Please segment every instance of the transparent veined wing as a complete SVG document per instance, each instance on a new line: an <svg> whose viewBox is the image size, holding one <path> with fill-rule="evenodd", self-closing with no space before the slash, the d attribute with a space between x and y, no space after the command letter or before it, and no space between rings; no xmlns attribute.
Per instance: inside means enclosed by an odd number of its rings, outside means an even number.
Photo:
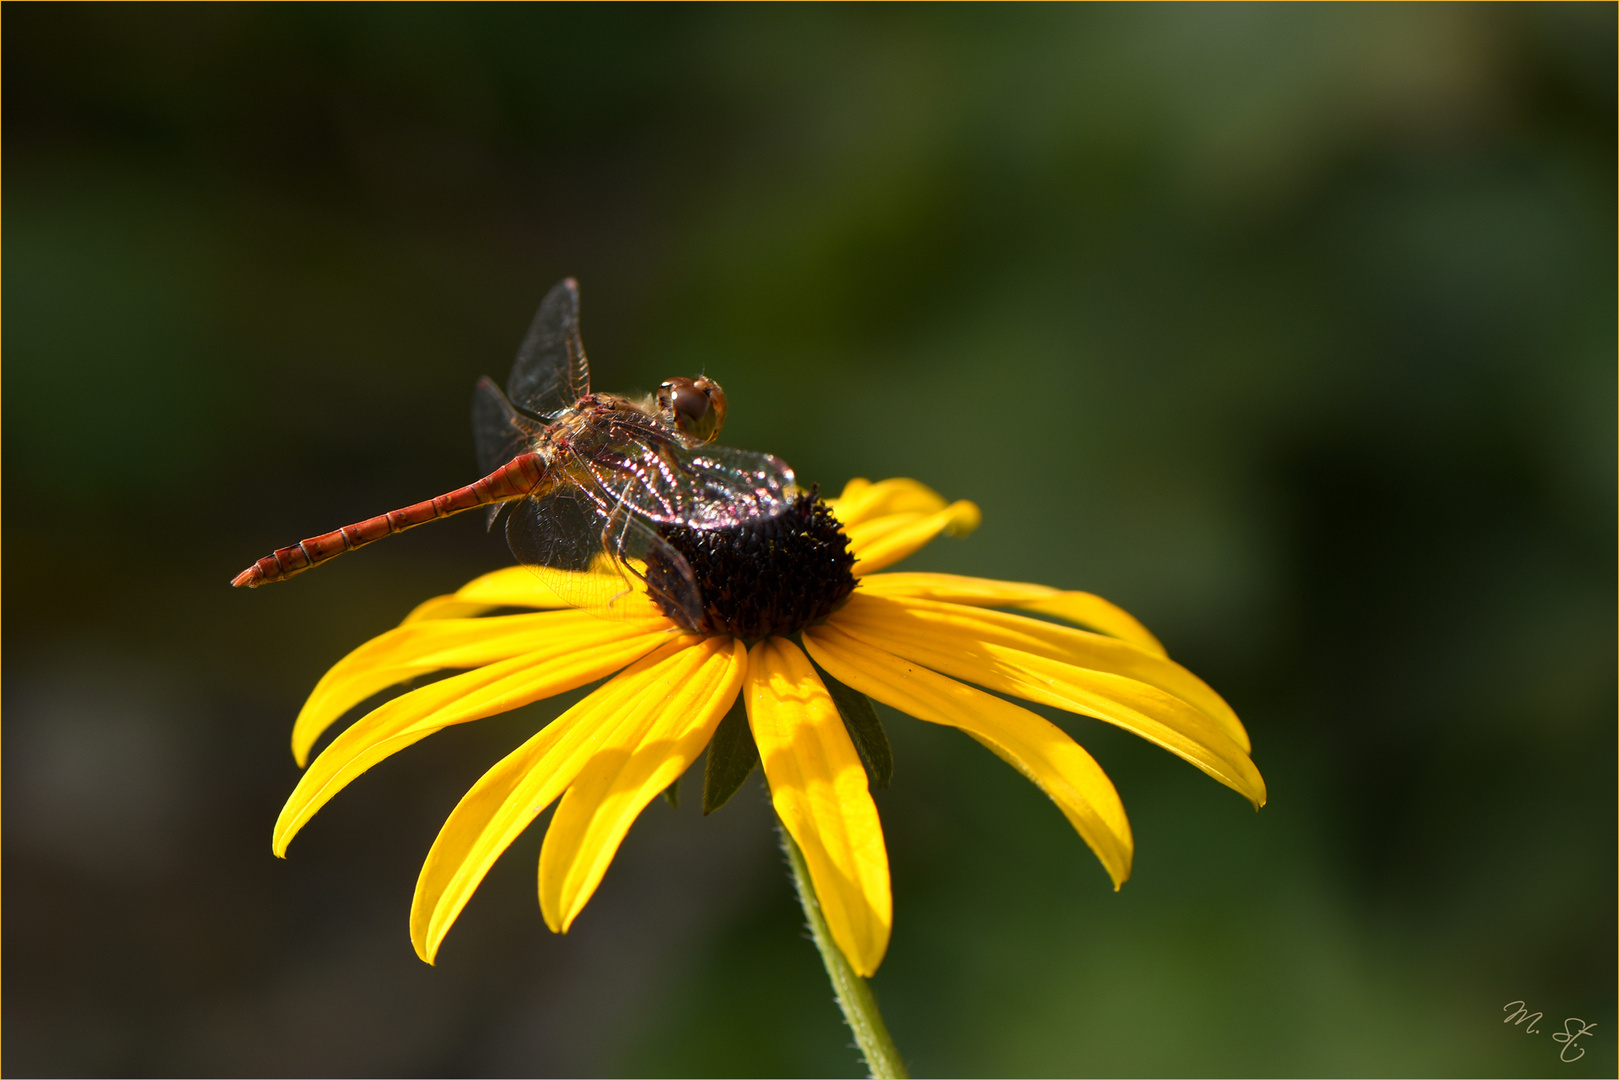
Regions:
<svg viewBox="0 0 1619 1080"><path fill-rule="evenodd" d="M506 524L507 542L516 558L536 572L544 584L566 603L609 618L642 618L666 613L692 630L703 622L703 606L696 580L686 559L660 536L652 525L587 475L563 478L552 491L520 501L509 513ZM579 470L582 463L573 458L561 466L565 470Z"/></svg>
<svg viewBox="0 0 1619 1080"><path fill-rule="evenodd" d="M476 456L480 472L487 475L528 449L544 425L518 412L491 380L483 376L475 386L472 405L472 418ZM490 529L509 507L503 503L490 506L487 511L487 524Z"/></svg>
<svg viewBox="0 0 1619 1080"><path fill-rule="evenodd" d="M577 282L569 277L555 286L545 296L520 347L507 383L507 393L511 402L521 409L542 417L553 417L590 392L588 362L579 333Z"/></svg>
<svg viewBox="0 0 1619 1080"><path fill-rule="evenodd" d="M472 405L472 420L478 467L482 474L488 474L525 450L544 426L514 408L493 381L484 376L475 386Z"/></svg>
<svg viewBox="0 0 1619 1080"><path fill-rule="evenodd" d="M595 487L607 497L652 522L700 529L723 528L779 514L789 506L797 493L793 469L772 455L710 444L688 446L674 436L658 430L640 430L597 449L580 463L590 471Z"/></svg>
<svg viewBox="0 0 1619 1080"><path fill-rule="evenodd" d="M679 456L690 482L683 489L689 500L689 509L680 517L681 523L694 528L718 528L734 526L750 519L772 517L788 509L798 494L794 471L783 461L771 454L709 444L682 450Z"/></svg>

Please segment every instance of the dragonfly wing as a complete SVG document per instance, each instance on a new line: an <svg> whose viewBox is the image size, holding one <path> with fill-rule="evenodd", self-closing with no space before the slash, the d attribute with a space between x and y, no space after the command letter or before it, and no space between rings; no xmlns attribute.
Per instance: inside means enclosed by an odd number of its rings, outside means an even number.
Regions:
<svg viewBox="0 0 1619 1080"><path fill-rule="evenodd" d="M697 630L704 620L704 607L695 576L687 560L662 537L648 522L620 504L609 516L602 534L602 547L622 570L635 577L648 597L657 602L664 612L690 630Z"/></svg>
<svg viewBox="0 0 1619 1080"><path fill-rule="evenodd" d="M585 608L600 607L625 585L616 570L608 575L614 580L595 581L601 569L601 514L594 502L577 489L564 487L545 495L524 499L510 510L506 523L507 544L518 561L538 572L547 586L569 605Z"/></svg>
<svg viewBox="0 0 1619 1080"><path fill-rule="evenodd" d="M788 508L799 493L794 472L785 462L773 455L710 444L682 450L683 470L690 478L690 505L681 522L695 528L720 528L734 526L752 519L773 517Z"/></svg>
<svg viewBox="0 0 1619 1080"><path fill-rule="evenodd" d="M507 384L509 399L520 408L541 416L555 415L589 393L588 361L579 335L577 282L570 277L555 285L545 296L520 347Z"/></svg>
<svg viewBox="0 0 1619 1080"><path fill-rule="evenodd" d="M507 543L518 560L535 571L545 585L567 604L610 618L639 618L657 614L647 603L648 596L662 602L663 612L671 612L690 629L697 627L703 615L700 594L688 562L645 522L620 504L604 508L600 492L569 484L545 496L523 500L509 512L506 525Z"/></svg>
<svg viewBox="0 0 1619 1080"><path fill-rule="evenodd" d="M664 483L650 479L646 463L660 461L657 455L643 452L637 458L626 453L633 449L648 450L647 443L629 442L618 449L626 452L619 468L603 471L602 465L615 455L605 452L587 457L571 447L564 459L575 489L595 506L597 514L599 549L622 574L636 578L645 594L658 603L666 614L695 631L703 622L703 605L699 586L687 560L658 533L658 526L672 520L649 513L637 502L648 503L652 490L663 491ZM655 467L650 472L661 475Z"/></svg>
<svg viewBox="0 0 1619 1080"><path fill-rule="evenodd" d="M792 468L772 455L709 444L692 447L655 432L640 431L635 438L595 454L587 464L594 486L609 500L626 505L633 512L653 522L702 529L731 527L753 519L773 517L788 507L798 492Z"/></svg>
<svg viewBox="0 0 1619 1080"><path fill-rule="evenodd" d="M542 429L541 424L517 411L493 382L485 376L475 386L472 405L472 419L476 454L480 472L487 475L527 449ZM487 513L487 524L492 529L496 521L508 509L505 503L489 506Z"/></svg>
<svg viewBox="0 0 1619 1080"><path fill-rule="evenodd" d="M524 451L543 426L519 412L491 380L484 376L476 383L472 405L472 421L479 471L486 475Z"/></svg>

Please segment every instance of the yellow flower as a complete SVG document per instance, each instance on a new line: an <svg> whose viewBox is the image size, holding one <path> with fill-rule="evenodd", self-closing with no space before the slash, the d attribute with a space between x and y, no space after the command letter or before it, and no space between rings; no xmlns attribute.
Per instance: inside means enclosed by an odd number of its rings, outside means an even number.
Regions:
<svg viewBox="0 0 1619 1080"><path fill-rule="evenodd" d="M1004 759L1049 795L1119 886L1129 876L1133 846L1128 820L1112 783L1090 755L1054 723L997 695L1010 695L1116 724L1171 751L1261 806L1266 795L1244 729L1228 704L1193 674L1168 659L1160 643L1129 614L1096 596L1038 585L929 573L877 573L944 533L965 534L980 522L976 505L946 501L914 480L854 481L826 505L853 555L854 592L840 535L831 556L847 584L806 625L776 620L774 634L737 636L736 622L695 634L674 623L644 593L633 598L641 606L612 621L564 605L521 566L494 572L416 608L401 625L356 649L321 678L296 721L291 746L301 765L322 733L350 708L388 686L444 669L469 669L392 698L341 732L310 766L280 814L272 841L277 855L330 797L373 764L444 727L493 715L612 676L483 775L449 815L422 867L410 917L417 954L431 963L446 933L495 860L544 808L559 798L539 859L539 901L547 925L564 933L590 898L637 814L696 761L740 696L779 819L803 853L833 938L859 975L873 974L889 944L892 908L885 843L859 746L833 697L852 689L923 721L960 728ZM804 608L799 582L784 581L767 597L752 583L733 602ZM1083 630L994 608L1013 608L1079 625ZM513 606L541 611L491 616L484 613Z"/></svg>

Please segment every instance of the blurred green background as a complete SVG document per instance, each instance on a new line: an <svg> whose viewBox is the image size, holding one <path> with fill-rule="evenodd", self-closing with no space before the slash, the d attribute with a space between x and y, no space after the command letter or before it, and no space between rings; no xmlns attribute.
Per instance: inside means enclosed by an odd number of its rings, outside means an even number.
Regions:
<svg viewBox="0 0 1619 1080"><path fill-rule="evenodd" d="M897 778L879 800L893 866L896 932L874 987L918 1075L1611 1075L1616 1071L1615 976L1615 6L834 7L8 6L4 14L4 1066L9 1075L859 1074L794 905L757 780L718 815L652 804L571 935L548 934L533 899L538 826L499 863L430 969L411 954L405 921L419 861L460 792L561 704L446 731L374 770L333 802L277 862L269 828L298 774L285 745L299 703L326 666L421 601L510 560L473 514L410 534L275 589L230 591L228 578L271 548L472 480L468 403L477 375L503 376L540 295L576 274L598 389L627 390L707 368L730 392L728 443L780 453L810 482L907 475L983 506L985 525L966 541L941 540L908 565L1095 590L1134 611L1246 718L1272 801L1260 814L1180 761L1094 721L1062 719L1115 777L1136 831L1136 874L1120 894L1041 795L969 739L888 713ZM1568 1016L1598 1023L1571 1065L1550 1038ZM1539 1035L1501 1022L1513 1000L1546 1014Z"/></svg>

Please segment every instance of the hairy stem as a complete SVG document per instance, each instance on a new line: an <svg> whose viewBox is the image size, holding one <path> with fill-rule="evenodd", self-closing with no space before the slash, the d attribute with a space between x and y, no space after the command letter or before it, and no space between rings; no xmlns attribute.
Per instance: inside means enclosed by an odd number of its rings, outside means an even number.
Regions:
<svg viewBox="0 0 1619 1080"><path fill-rule="evenodd" d="M785 827L777 822L781 845L787 856L795 887L814 941L829 977L837 1001L852 1032L872 1078L905 1078L909 1075L888 1031L871 990L865 979L856 974L830 934L801 852Z"/></svg>

